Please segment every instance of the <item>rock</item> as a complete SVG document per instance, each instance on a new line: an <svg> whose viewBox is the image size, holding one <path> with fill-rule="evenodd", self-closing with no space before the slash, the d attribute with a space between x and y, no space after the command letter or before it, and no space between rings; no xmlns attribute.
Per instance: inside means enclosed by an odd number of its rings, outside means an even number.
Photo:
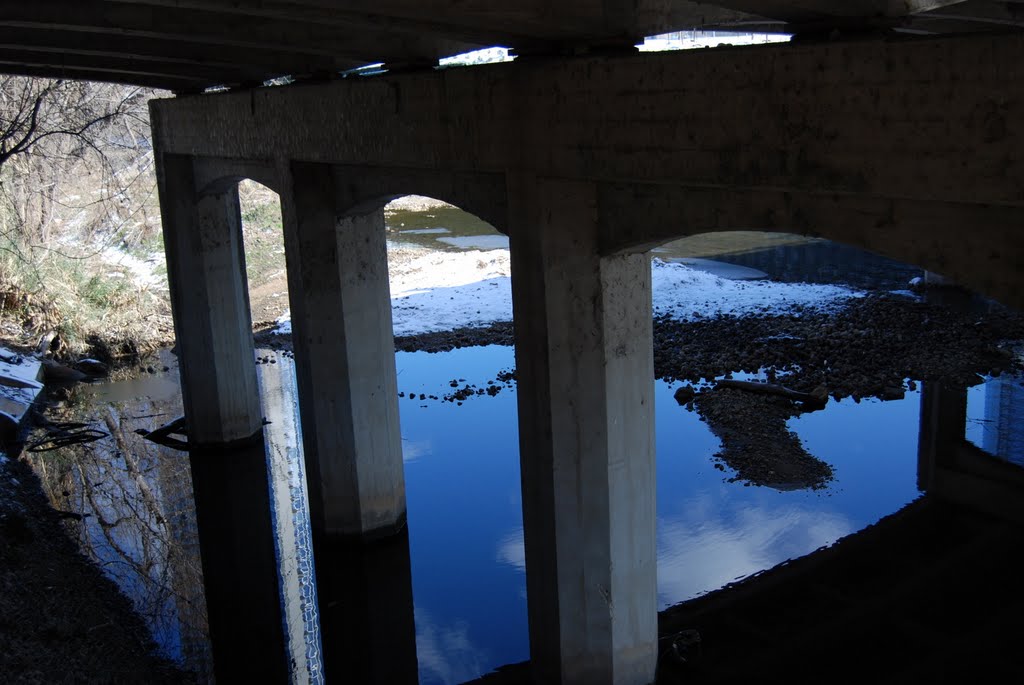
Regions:
<svg viewBox="0 0 1024 685"><path fill-rule="evenodd" d="M51 359L43 359L41 363L43 370L44 379L46 382L63 383L75 383L83 380L88 377L82 372L59 363Z"/></svg>
<svg viewBox="0 0 1024 685"><path fill-rule="evenodd" d="M905 390L901 387L894 387L890 386L884 388L881 393L881 399L887 401L904 399L905 395Z"/></svg>
<svg viewBox="0 0 1024 685"><path fill-rule="evenodd" d="M76 364L74 368L84 373L89 376L96 377L106 376L108 373L108 367L98 360L89 358L79 360Z"/></svg>
<svg viewBox="0 0 1024 685"><path fill-rule="evenodd" d="M694 399L696 392L692 385L684 385L677 389L673 396L679 405L684 405L689 403Z"/></svg>

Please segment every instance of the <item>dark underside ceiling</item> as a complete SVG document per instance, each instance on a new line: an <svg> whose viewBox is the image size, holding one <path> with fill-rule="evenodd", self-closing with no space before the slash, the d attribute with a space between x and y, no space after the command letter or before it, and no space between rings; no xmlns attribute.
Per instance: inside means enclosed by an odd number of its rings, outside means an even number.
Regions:
<svg viewBox="0 0 1024 685"><path fill-rule="evenodd" d="M436 66L437 59L488 46L509 47L517 54L571 54L599 50L627 49L646 35L692 29L780 32L817 37L882 32L937 34L1020 29L1024 24L1024 0L721 0L715 4L677 0L294 0L0 0L0 73L118 81L188 93L212 87L252 87L278 77L328 79L354 67L383 62L392 70Z"/></svg>

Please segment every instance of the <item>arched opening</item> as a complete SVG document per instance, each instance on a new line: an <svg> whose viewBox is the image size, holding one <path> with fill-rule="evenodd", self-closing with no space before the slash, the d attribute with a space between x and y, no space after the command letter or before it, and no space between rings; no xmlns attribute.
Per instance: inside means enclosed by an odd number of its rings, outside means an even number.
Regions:
<svg viewBox="0 0 1024 685"><path fill-rule="evenodd" d="M268 187L253 180L245 179L238 183L238 188L250 306L254 329L258 331L271 327L288 309L288 288L283 227L279 195Z"/></svg>
<svg viewBox="0 0 1024 685"><path fill-rule="evenodd" d="M399 665L417 659L421 683L464 682L503 664L528 658L515 390L508 239L483 220L452 205L424 196L403 196L384 205L384 199L364 201L339 219L339 230L365 234L362 222L378 208L383 213L391 310L408 534L407 541L359 551L357 567L379 569L357 578L351 575L351 549L337 555L338 565L317 559L318 592L332 592L331 603L346 604L350 593L337 594L339 573L368 595L386 597L395 608L387 625L344 626L352 644L362 644L370 634L373 642L390 645L386 659L363 653L355 656L379 677L388 668L404 673ZM288 338L297 323L287 311L276 328L257 337L278 350L266 355L279 367L293 364ZM324 628L322 614L324 666L328 674L343 650L326 634L338 626ZM415 649L402 630L415 615ZM400 606L410 583L415 606ZM344 340L331 343L336 355L344 354ZM320 573L331 574L328 585L320 583ZM243 220L250 215L243 201Z"/></svg>
<svg viewBox="0 0 1024 685"><path fill-rule="evenodd" d="M1006 503L1018 478L992 463L983 466L965 437L1014 451L1012 420L985 434L986 422L1011 409L1021 385L1019 347L1022 330L1020 315L978 295L924 286L926 272L921 268L827 240L783 233L723 231L695 235L659 246L652 251L658 453L659 603L662 610L825 547L878 523L924 495L951 496L947 478L963 478L960 468L977 478L987 468L1000 473L1001 504L975 500L972 505L1012 518L1017 514ZM867 546L862 562L884 564L880 547ZM684 616L707 604L691 603L668 616ZM969 498L967 486L953 497Z"/></svg>
<svg viewBox="0 0 1024 685"><path fill-rule="evenodd" d="M393 201L385 207L406 488L420 683L465 682L504 664L528 659L518 443L508 239L483 220L454 206L422 196L407 196Z"/></svg>

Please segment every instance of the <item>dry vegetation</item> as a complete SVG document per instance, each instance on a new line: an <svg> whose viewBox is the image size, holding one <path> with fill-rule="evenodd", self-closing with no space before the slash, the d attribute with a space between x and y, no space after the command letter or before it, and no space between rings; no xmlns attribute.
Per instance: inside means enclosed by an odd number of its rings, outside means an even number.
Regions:
<svg viewBox="0 0 1024 685"><path fill-rule="evenodd" d="M148 114L148 101L156 92L130 86L0 76L0 338L10 345L33 349L43 341L57 358L96 357L114 365L130 364L173 341L173 326L170 314ZM287 287L279 197L268 188L246 180L239 185L249 284L254 320L265 327L287 308ZM444 205L429 198L410 196L388 205L386 216Z"/></svg>
<svg viewBox="0 0 1024 685"><path fill-rule="evenodd" d="M138 272L146 270L145 258L161 248L147 102L155 93L144 89L116 85L0 76L0 318L3 336L13 342L34 346L39 339L52 339L51 350L59 356L100 356L112 361L135 358L169 339L171 329L167 299L157 279L138 279Z"/></svg>

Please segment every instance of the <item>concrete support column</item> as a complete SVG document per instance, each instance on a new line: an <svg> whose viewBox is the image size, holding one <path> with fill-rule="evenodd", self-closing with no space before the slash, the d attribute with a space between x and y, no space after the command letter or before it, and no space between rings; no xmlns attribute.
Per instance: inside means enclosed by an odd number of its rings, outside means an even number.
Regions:
<svg viewBox="0 0 1024 685"><path fill-rule="evenodd" d="M172 307L180 365L183 399L190 443L196 446L214 446L250 439L259 433L262 419L256 373L237 186L216 194L198 195L195 183L192 158L186 156L161 155L158 173L163 229Z"/></svg>
<svg viewBox="0 0 1024 685"><path fill-rule="evenodd" d="M406 508L383 210L340 216L336 205L333 174L329 166L296 162L282 167L282 201L296 369L313 534L373 537L393 532L404 525Z"/></svg>
<svg viewBox="0 0 1024 685"><path fill-rule="evenodd" d="M535 676L543 683L606 685L646 685L654 681L657 652L654 417L650 260L643 254L602 257L598 251L598 215L596 189L591 183L512 177L509 184L510 220L524 523L531 650Z"/></svg>

